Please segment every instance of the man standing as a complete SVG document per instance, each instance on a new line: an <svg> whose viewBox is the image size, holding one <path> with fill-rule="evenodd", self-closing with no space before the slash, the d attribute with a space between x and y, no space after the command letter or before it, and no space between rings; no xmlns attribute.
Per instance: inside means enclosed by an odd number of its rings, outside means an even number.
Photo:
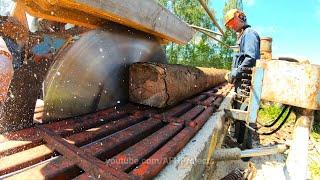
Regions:
<svg viewBox="0 0 320 180"><path fill-rule="evenodd" d="M233 83L237 94L233 108L237 109L246 110L247 104L250 88L251 72L251 68L255 66L257 59L260 59L260 38L256 31L255 31L247 24L247 20L246 16L242 11L235 9L231 9L226 13L225 18L225 26L233 31L237 32L238 36L238 43L240 47L239 53L236 54L233 59L231 73L227 75L227 79L229 83ZM244 149L248 148L252 148L252 131L247 131L244 123L237 121L235 127L237 142L241 144Z"/></svg>

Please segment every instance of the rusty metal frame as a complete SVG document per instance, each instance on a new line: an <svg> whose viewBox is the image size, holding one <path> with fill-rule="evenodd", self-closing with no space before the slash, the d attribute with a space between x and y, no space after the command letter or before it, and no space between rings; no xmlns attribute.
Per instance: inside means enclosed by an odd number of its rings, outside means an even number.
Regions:
<svg viewBox="0 0 320 180"><path fill-rule="evenodd" d="M37 129L47 143L48 146L62 154L69 160L77 164L77 165L88 173L95 178L114 179L132 179L134 178L130 177L125 173L123 173L112 168L106 165L106 164L90 154L89 154L64 140L53 132L44 128L40 126L37 126Z"/></svg>
<svg viewBox="0 0 320 180"><path fill-rule="evenodd" d="M205 123L216 109L219 104L232 88L230 85L223 84L212 89L202 93L170 109L158 110L142 106L131 104L120 107L107 109L93 114L89 114L82 117L73 118L7 134L7 140L3 139L5 144L9 145L7 149L2 150L4 156L7 157L7 152L12 151L8 156L20 157L18 163L11 164L11 168L7 170L0 167L0 173L19 179L32 176L38 176L46 179L63 178L67 178L86 179L90 178L117 179L148 179L156 176L169 162L190 140ZM36 160L25 152L33 149L37 149L37 159ZM27 140L31 142L18 143L11 147L9 147L11 140ZM120 160L135 159L138 161L126 163ZM19 153L26 155L25 157L17 156ZM44 154L41 149L48 149ZM204 106L205 101L210 106ZM151 161L156 161L156 163L148 163ZM53 155L48 157L48 153ZM21 136L19 139L15 136Z"/></svg>

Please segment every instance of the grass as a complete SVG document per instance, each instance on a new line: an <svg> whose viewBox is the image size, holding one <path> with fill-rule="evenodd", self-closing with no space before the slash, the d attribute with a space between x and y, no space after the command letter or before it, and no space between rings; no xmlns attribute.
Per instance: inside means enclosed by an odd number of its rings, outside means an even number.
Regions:
<svg viewBox="0 0 320 180"><path fill-rule="evenodd" d="M320 111L316 111L318 112L315 112L315 120L313 126L313 128L311 134L311 138L316 142L320 142ZM316 179L319 180L320 178L320 162L317 160L316 161L312 161L309 166L311 173L312 179ZM315 152L317 153L313 153L312 156L316 156L315 159L319 159L320 159L320 152ZM320 149L320 147L317 148Z"/></svg>
<svg viewBox="0 0 320 180"><path fill-rule="evenodd" d="M311 178L314 179L320 179L320 166L319 162L316 162L314 161L309 164L309 168L311 172Z"/></svg>
<svg viewBox="0 0 320 180"><path fill-rule="evenodd" d="M258 114L259 120L260 123L269 124L269 122L277 118L277 117L281 112L281 107L277 105L265 105L263 104ZM311 134L311 138L317 142L320 142L320 113L319 111L315 113L315 119L312 130ZM312 179L315 179L320 180L320 162L318 161L312 161L309 165L309 167L311 174ZM289 117L288 122L294 122L296 118L293 112ZM320 154L318 153L312 153L312 156L316 156L315 159L320 159ZM283 118L278 122L278 123L282 122ZM287 113L283 114L286 115L286 114Z"/></svg>
<svg viewBox="0 0 320 180"><path fill-rule="evenodd" d="M317 111L315 114L315 120L313 126L313 130L311 134L311 137L315 139L315 140L319 142L320 140L320 111Z"/></svg>

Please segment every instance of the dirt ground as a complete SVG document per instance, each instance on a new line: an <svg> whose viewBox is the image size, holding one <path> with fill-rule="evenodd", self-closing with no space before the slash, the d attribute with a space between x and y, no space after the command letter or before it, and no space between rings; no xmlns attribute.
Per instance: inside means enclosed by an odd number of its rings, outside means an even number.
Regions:
<svg viewBox="0 0 320 180"><path fill-rule="evenodd" d="M279 179L285 179L283 171L288 151L283 154L279 154L267 156L251 158L250 162L252 162L256 171L254 179L260 180ZM259 147L264 146L275 145L280 143L284 143L286 140L290 141L294 127L294 121L285 123L283 128L276 133L270 136L260 136L256 135L254 138L254 147ZM236 160L232 161L222 161L217 163L215 171L211 175L211 180L221 179L231 172L237 168L244 170L248 168L249 162L245 162L241 160ZM311 138L309 145L309 165L315 162L320 162L320 150L320 142L317 142ZM230 133L226 138L226 142L230 141L230 139L235 140L231 138L232 130L231 128ZM311 173L308 171L308 179L318 179L318 177L311 177ZM230 147L227 142L223 146L224 148Z"/></svg>

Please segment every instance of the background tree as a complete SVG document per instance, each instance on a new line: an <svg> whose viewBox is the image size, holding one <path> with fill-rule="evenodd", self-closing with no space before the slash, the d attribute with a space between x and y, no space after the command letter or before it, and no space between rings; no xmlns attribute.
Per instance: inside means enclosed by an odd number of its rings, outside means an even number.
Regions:
<svg viewBox="0 0 320 180"><path fill-rule="evenodd" d="M168 57L170 63L175 64L182 64L195 66L212 67L230 69L233 51L225 46L221 44L216 42L205 35L198 32L188 44L184 45L179 45L172 43L170 43L164 47ZM216 31L216 29L213 25L210 19L197 0L159 0L160 5L161 4L179 17L187 23L199 26ZM231 45L235 45L236 39L236 35L227 29L225 36L220 39L226 44ZM239 0L228 0L225 5L224 13L228 10L232 8L239 7ZM209 0L205 1L209 4ZM215 14L213 10L211 11Z"/></svg>

